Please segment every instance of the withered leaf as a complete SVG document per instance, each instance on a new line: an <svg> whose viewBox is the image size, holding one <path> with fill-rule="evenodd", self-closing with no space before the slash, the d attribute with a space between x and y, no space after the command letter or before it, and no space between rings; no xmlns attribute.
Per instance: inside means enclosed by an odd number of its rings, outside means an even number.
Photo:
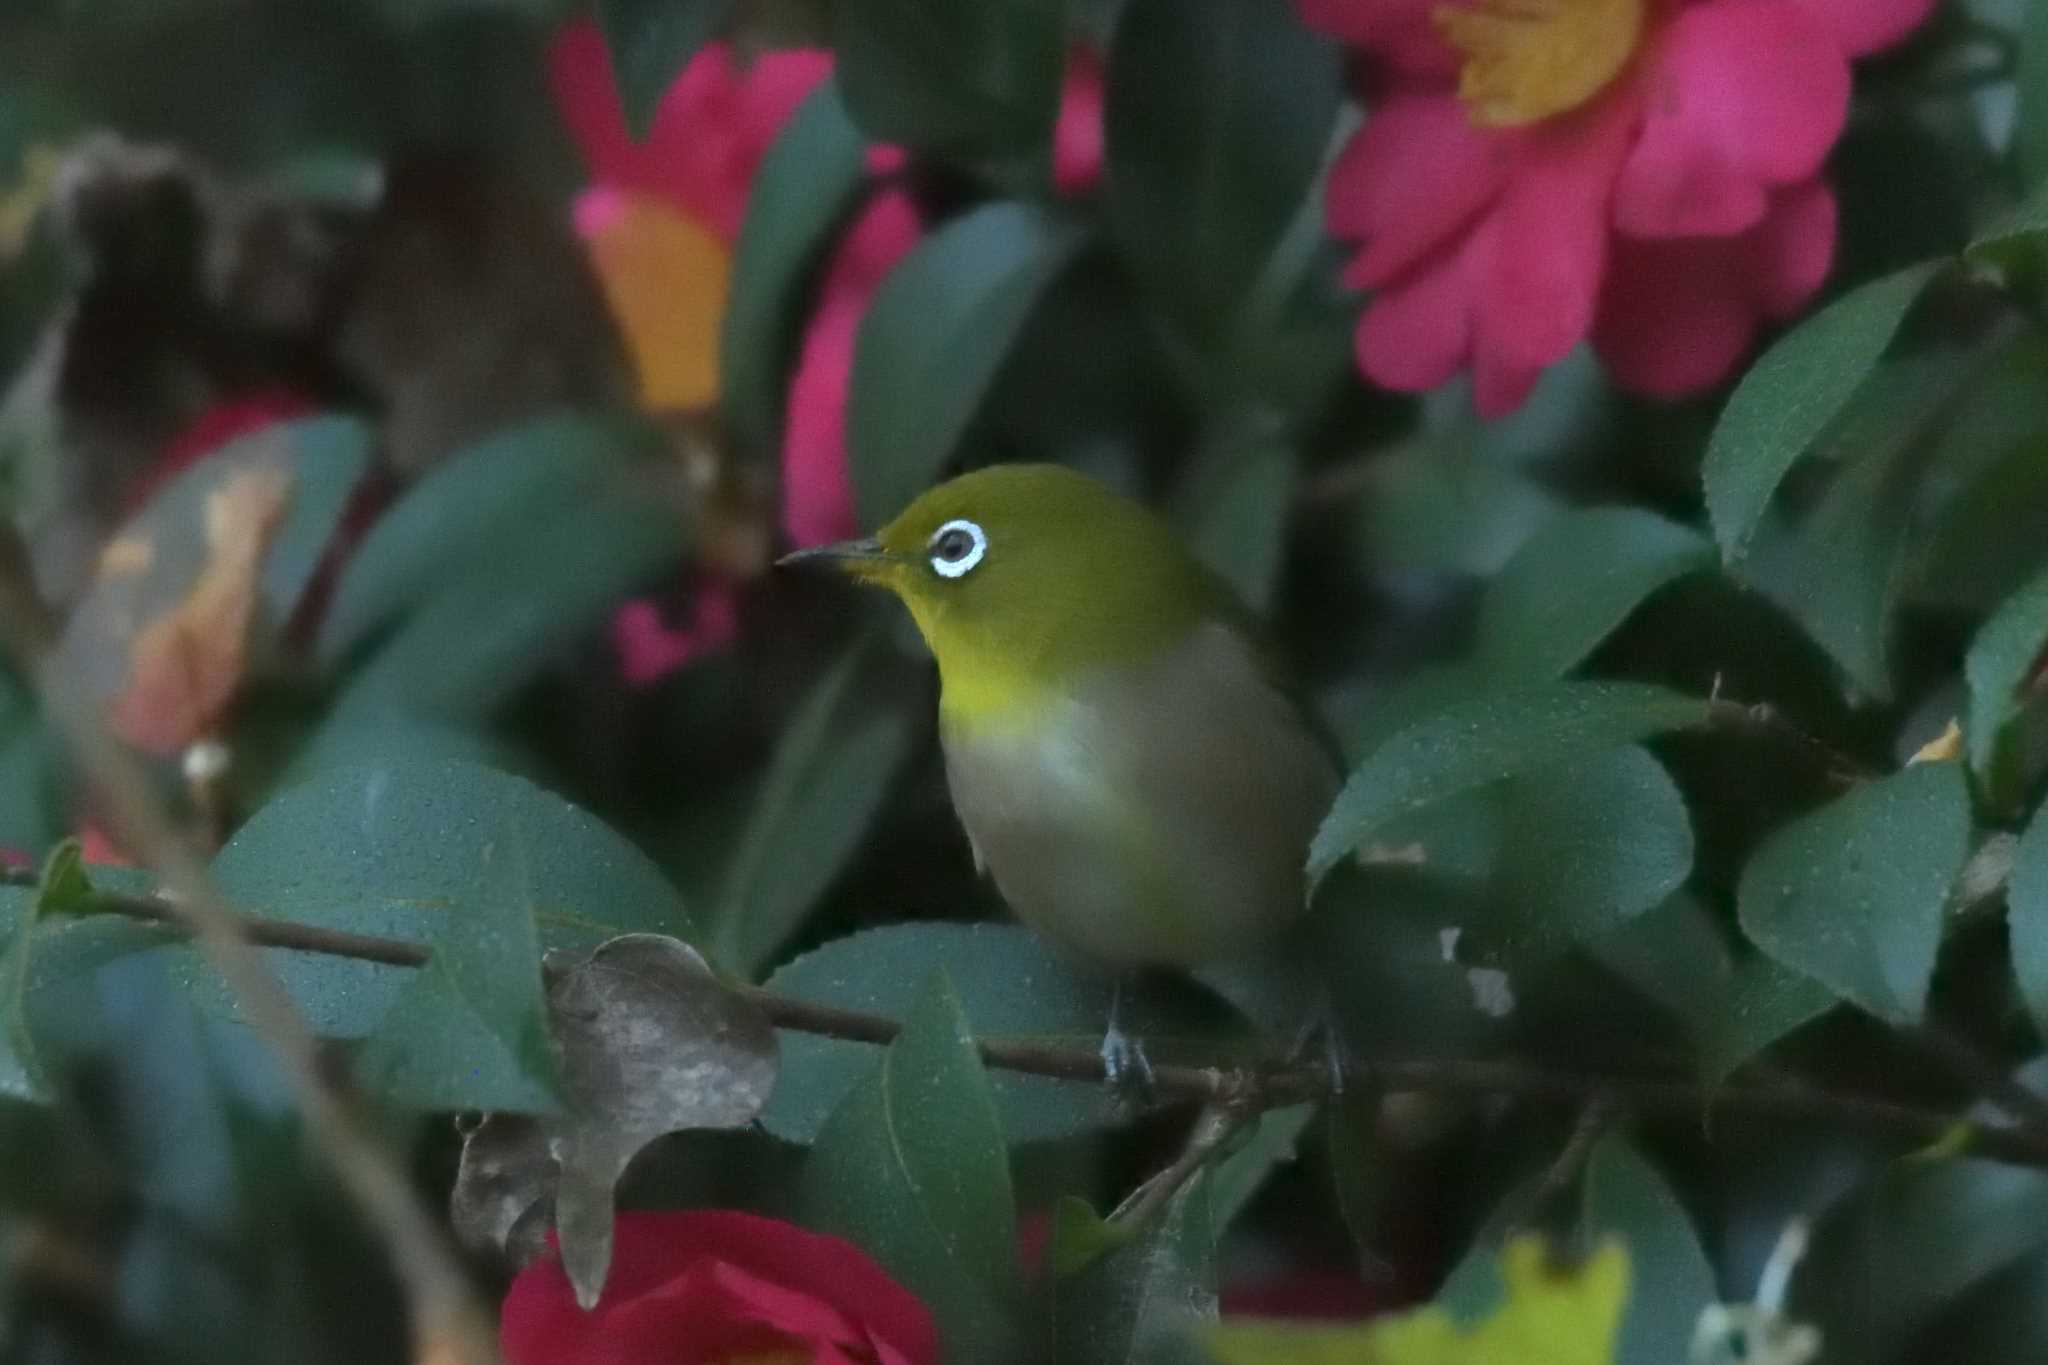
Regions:
<svg viewBox="0 0 2048 1365"><path fill-rule="evenodd" d="M205 733L230 701L246 670L250 629L256 615L263 557L284 520L292 487L291 471L277 465L261 465L238 472L207 495L205 506L206 561L184 597L140 628L129 650L126 683L111 705L109 724L122 738L153 753L172 754Z"/></svg>
<svg viewBox="0 0 2048 1365"><path fill-rule="evenodd" d="M492 1117L469 1130L450 1211L464 1243L524 1261L537 1252L544 1220L533 1212L552 1198L563 1264L583 1306L595 1304L610 1266L615 1187L631 1161L648 1143L671 1132L744 1126L765 1106L777 1073L777 1045L773 1027L754 1005L725 988L696 949L666 935L630 934L610 939L582 958L551 954L546 962L550 1035L566 1106L562 1114L533 1118Z"/></svg>

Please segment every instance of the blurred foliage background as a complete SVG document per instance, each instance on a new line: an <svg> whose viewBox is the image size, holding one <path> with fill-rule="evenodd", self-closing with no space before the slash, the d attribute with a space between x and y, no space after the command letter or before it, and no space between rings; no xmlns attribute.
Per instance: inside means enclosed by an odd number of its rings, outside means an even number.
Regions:
<svg viewBox="0 0 2048 1365"><path fill-rule="evenodd" d="M51 665L0 678L0 844L15 854L0 991L0 1354L13 1361L407 1359L405 1301L385 1256L314 1157L273 1065L204 957L138 908L156 889L50 714L48 680L118 737L229 903L252 917L426 944L429 969L274 949L269 959L428 1206L453 1215L487 1299L556 1197L519 1181L502 1226L464 1211L454 1114L542 1115L631 1134L621 1207L747 1207L849 1235L935 1311L950 1360L1201 1360L1185 1331L1223 1312L1352 1318L1429 1301L1475 1316L1502 1295L1497 1247L1517 1227L1627 1246L1633 1286L1612 1360L1743 1359L1694 1331L1710 1304L1748 1302L1788 1223L1813 1232L1776 1325L1817 1325L1833 1361L2011 1361L2048 1351L2048 871L2041 653L2048 644L2048 18L2024 0L1944 0L1907 39L1864 61L1825 175L1840 211L1827 280L1718 383L1676 399L1630 392L1581 344L1490 421L1463 375L1414 395L1362 380L1353 344L1364 300L1326 221L1326 191L1395 83L1272 0L341 0L14 0L0 17L0 448L19 553L7 574L15 644L49 638ZM1119 1106L1095 1087L983 1067L947 1030L1091 1050L1108 990L1009 924L948 809L929 661L894 604L767 570L779 550L872 527L948 471L1017 459L1064 461L1158 507L1258 611L1354 768L1316 850L1330 877L1309 925L1346 1044L1393 1079L1269 1111L1234 1134L1130 1257L1054 1208L1068 1195L1106 1211L1186 1148L1192 1105ZM719 1054L720 1089L629 1127L580 1085L540 962L630 932L687 939L723 980L916 1024L889 1054L940 1099L862 1128L885 1072L871 1044L784 1030L778 1059ZM1223 967L1143 994L1135 1018L1164 1060L1241 1061L1276 989ZM1051 1219L1052 1268L1021 1268L1013 1217L1041 1246ZM892 1185L862 1163L885 1140L904 1164ZM678 994L726 989L681 967Z"/></svg>

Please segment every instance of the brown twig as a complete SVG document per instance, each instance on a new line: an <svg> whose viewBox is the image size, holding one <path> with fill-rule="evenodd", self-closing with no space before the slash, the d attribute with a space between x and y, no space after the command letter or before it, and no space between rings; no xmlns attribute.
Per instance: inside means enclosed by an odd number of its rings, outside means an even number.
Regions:
<svg viewBox="0 0 2048 1365"><path fill-rule="evenodd" d="M1675 1072L1650 1075L1577 1071L1514 1059L1415 1058L1354 1061L1345 1068L1344 1084L1353 1089L1510 1097L1536 1103L1586 1105L1599 1099L1639 1111L1703 1118L1712 1113L1835 1123L1922 1146L1950 1137L1963 1119L1958 1115L1861 1094L1847 1094L1776 1074L1709 1087ZM1253 1112L1328 1097L1331 1078L1326 1064L1195 1065L1154 1062L1154 1090L1166 1099L1227 1105ZM246 943L405 967L425 965L432 951L418 943L271 920L240 918L236 929ZM888 1017L781 995L756 986L733 986L778 1028L852 1042L886 1046L900 1032L899 1022ZM1106 1079L1098 1047L994 1036L977 1040L982 1061L993 1068L1077 1082L1100 1083ZM2048 1129L1977 1125L1967 1148L1970 1154L2013 1164L2048 1168ZM99 909L182 929L168 905L149 897L101 895Z"/></svg>
<svg viewBox="0 0 2048 1365"><path fill-rule="evenodd" d="M1140 1229L1165 1210L1175 1196L1239 1128L1256 1115L1257 1108L1247 1104L1220 1103L1203 1106L1176 1160L1141 1184L1112 1216L1114 1222Z"/></svg>

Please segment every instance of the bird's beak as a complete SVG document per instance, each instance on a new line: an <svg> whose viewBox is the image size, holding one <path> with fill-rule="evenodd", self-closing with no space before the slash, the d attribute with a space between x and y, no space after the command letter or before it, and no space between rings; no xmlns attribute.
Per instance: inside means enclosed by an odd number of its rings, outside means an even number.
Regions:
<svg viewBox="0 0 2048 1365"><path fill-rule="evenodd" d="M806 566L815 565L831 568L856 577L868 577L895 559L875 537L852 539L794 551L775 561L776 567Z"/></svg>

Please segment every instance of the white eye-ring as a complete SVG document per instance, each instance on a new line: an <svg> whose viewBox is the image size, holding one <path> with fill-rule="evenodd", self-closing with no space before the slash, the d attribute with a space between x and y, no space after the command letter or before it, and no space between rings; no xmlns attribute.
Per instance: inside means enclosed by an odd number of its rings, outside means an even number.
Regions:
<svg viewBox="0 0 2048 1365"><path fill-rule="evenodd" d="M939 527L929 540L930 564L937 573L946 578L959 578L974 569L982 560L987 550L987 536L979 525L967 519L954 519Z"/></svg>

